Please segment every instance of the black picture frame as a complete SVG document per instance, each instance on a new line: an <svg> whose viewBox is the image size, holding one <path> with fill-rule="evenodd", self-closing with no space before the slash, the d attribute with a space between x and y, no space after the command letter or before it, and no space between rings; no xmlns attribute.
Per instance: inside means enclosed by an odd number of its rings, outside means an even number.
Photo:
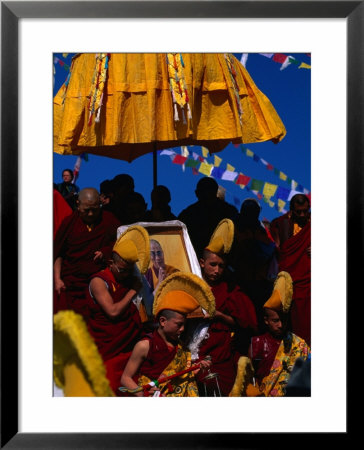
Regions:
<svg viewBox="0 0 364 450"><path fill-rule="evenodd" d="M239 1L145 1L85 2L17 1L1 2L1 448L18 449L35 448L40 449L157 448L258 448L267 445L278 434L206 433L53 433L18 433L18 426L18 307L17 296L18 277L17 273L19 248L18 241L18 118L19 114L18 95L18 23L20 18L101 18L112 17L135 18L292 18L345 18L347 22L347 207L347 298L358 289L363 270L363 262L358 260L353 251L354 247L362 260L363 184L361 175L363 170L364 116L364 1ZM336 444L349 436L349 419L347 432L335 435ZM301 444L311 442L312 436L308 433L299 437ZM320 436L316 432L315 445ZM322 437L327 443L327 434Z"/></svg>

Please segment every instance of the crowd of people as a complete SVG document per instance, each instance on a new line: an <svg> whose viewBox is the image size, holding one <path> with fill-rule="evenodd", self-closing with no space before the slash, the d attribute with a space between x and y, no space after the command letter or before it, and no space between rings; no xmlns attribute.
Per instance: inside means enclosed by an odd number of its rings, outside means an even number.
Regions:
<svg viewBox="0 0 364 450"><path fill-rule="evenodd" d="M110 386L116 396L290 396L290 373L305 367L305 389L295 389L296 395L310 395L307 365L310 361L311 329L310 259L311 255L310 200L305 194L297 194L291 198L289 211L268 223L260 220L261 207L256 199L246 199L239 210L218 195L218 184L213 178L205 177L198 181L195 192L197 201L176 215L170 210L171 194L166 186L156 186L151 193L151 209L140 193L134 191L134 179L123 173L101 183L99 189L87 188L81 190L74 184L72 171L66 168L62 174L63 182L54 186L54 290L53 309L55 315L63 311L73 311L82 317L103 361ZM201 269L201 276L182 271L165 261L163 247L138 223L163 221L177 220L185 224ZM129 226L117 239L117 229L124 224Z"/></svg>

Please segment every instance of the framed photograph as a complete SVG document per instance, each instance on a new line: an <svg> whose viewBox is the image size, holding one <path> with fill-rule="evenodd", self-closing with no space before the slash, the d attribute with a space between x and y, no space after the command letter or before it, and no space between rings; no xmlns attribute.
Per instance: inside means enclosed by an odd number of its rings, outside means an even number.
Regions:
<svg viewBox="0 0 364 450"><path fill-rule="evenodd" d="M339 434L348 438L347 417L347 300L358 288L362 265L353 254L352 248L361 249L363 195L362 170L363 116L363 80L364 2L337 1L150 1L73 2L1 2L1 131L1 205L2 209L1 276L1 448L138 448L167 446L171 448L229 448L268 445L283 432L299 433L302 442L312 438L311 433ZM278 399L263 405L260 399L212 399L199 399L199 405L183 402L182 407L163 401L152 405L132 399L118 399L124 402L122 407L113 399L52 398L52 189L52 53L66 51L97 51L110 44L110 51L138 52L167 51L178 47L182 51L310 52L312 56L312 191L316 193L312 203L313 229L313 336L315 351L312 361L313 373L312 397L303 399ZM196 257L189 254L187 242L180 229L156 227L149 233L165 250L167 241L184 254L184 265L195 273ZM169 265L175 266L174 251L164 255ZM339 389L330 375L334 365L336 382L341 380Z"/></svg>

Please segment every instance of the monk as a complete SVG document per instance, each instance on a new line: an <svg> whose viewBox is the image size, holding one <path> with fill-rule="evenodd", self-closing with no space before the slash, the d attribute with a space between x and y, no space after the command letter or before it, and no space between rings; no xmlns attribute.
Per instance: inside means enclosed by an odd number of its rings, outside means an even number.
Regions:
<svg viewBox="0 0 364 450"><path fill-rule="evenodd" d="M180 337L184 329L187 314L200 307L198 295L204 297L204 306L213 315L214 311L213 296L208 292L208 288L197 275L177 272L168 277L157 292L153 307L153 312L158 323L158 328L152 333L137 343L126 366L120 381L122 386L127 388L136 396L143 396L192 397L198 396L198 391L193 372L189 372L175 378L169 382L160 384L154 382L154 387L148 390L137 390L141 386L145 386L152 381L178 373L191 367L191 354L181 344ZM210 361L200 361L201 367L204 370L210 367ZM205 305L209 302L209 306Z"/></svg>
<svg viewBox="0 0 364 450"><path fill-rule="evenodd" d="M77 210L63 220L56 234L54 242L54 313L60 310L71 309L82 315L87 315L87 310L85 296L85 289L88 285L90 277L95 273L106 267L106 261L110 259L112 247L115 242L118 227L120 223L111 212L101 211L99 195L96 189L86 188L80 191L77 203Z"/></svg>
<svg viewBox="0 0 364 450"><path fill-rule="evenodd" d="M219 374L218 380L222 396L228 396L235 380L237 359L241 353L247 353L248 347L247 343L251 336L257 332L257 320L254 306L249 298L236 286L232 288L222 279L226 265L226 256L222 253L221 248L210 246L205 249L203 256L200 260L201 271L204 279L209 285L215 298L216 310L215 315L208 328L208 338L203 341L199 350L199 356L212 355L212 371ZM239 336L239 351L236 347L236 342L232 337L233 332Z"/></svg>
<svg viewBox="0 0 364 450"><path fill-rule="evenodd" d="M165 264L164 252L159 242L154 239L150 239L150 250L151 260L153 264L147 271L145 276L152 290L155 291L159 284L163 280L172 273L178 270L178 269L170 265Z"/></svg>
<svg viewBox="0 0 364 450"><path fill-rule="evenodd" d="M297 359L308 360L310 353L310 349L305 340L287 330L287 316L291 304L292 292L292 280L290 276L287 272L280 272L277 277L272 295L264 305L264 315L267 332L262 335L253 337L249 353L249 356L253 364L255 371L255 385L251 384L246 388L246 396L264 396L273 397L286 395L286 387L290 377L292 370Z"/></svg>
<svg viewBox="0 0 364 450"><path fill-rule="evenodd" d="M96 344L106 366L108 379L113 390L117 394L121 374L134 346L142 336L142 319L147 319L143 303L136 302L142 286L141 276L137 276L136 266L137 262L146 268L149 262L149 235L143 227L137 226L131 226L119 238L113 247L112 255L107 268L93 275L86 293L89 308L88 329Z"/></svg>
<svg viewBox="0 0 364 450"><path fill-rule="evenodd" d="M303 194L295 194L290 201L290 211L282 216L273 220L270 229L278 249L278 256L279 270L288 272L292 276L294 289L293 302L290 315L292 331L304 339L311 346L311 234L310 203L309 198Z"/></svg>

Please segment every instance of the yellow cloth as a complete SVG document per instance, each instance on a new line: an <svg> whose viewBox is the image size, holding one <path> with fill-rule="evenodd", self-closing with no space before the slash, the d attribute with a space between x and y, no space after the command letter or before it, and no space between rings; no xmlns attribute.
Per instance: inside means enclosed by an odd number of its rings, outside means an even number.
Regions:
<svg viewBox="0 0 364 450"><path fill-rule="evenodd" d="M198 389L193 372L191 371L160 385L160 392L168 397L198 397ZM179 344L175 357L163 371L159 378L163 376L170 376L191 367L191 353L183 350ZM138 378L138 385L142 386L147 384L152 380L143 375Z"/></svg>
<svg viewBox="0 0 364 450"><path fill-rule="evenodd" d="M294 236L299 233L302 229L302 227L301 227L296 223L294 223L293 232L293 234Z"/></svg>
<svg viewBox="0 0 364 450"><path fill-rule="evenodd" d="M286 387L295 362L300 357L307 361L310 350L305 341L292 333L292 344L290 352L287 355L284 351L284 347L283 340L281 343L274 360L269 374L264 378L260 384L259 389L264 396L270 397L285 396L285 387Z"/></svg>
<svg viewBox="0 0 364 450"><path fill-rule="evenodd" d="M235 94L235 89L224 54L182 54L184 63L184 75L192 113L192 120L175 122L166 59L166 54L111 54L108 64L107 79L103 91L103 96L99 123L94 120L88 125L89 112L88 107L96 61L95 54L82 53L73 58L68 87L62 86L54 99L54 151L61 154L75 154L83 152L87 146L87 152L131 161L137 157L153 150L155 140L159 149L171 147L177 139L180 145L202 145L208 148L211 153L221 150L230 142L239 143L251 143L271 140L278 142L285 136L286 132L284 125L269 100L256 86L245 68L233 57L242 112L241 125Z"/></svg>

